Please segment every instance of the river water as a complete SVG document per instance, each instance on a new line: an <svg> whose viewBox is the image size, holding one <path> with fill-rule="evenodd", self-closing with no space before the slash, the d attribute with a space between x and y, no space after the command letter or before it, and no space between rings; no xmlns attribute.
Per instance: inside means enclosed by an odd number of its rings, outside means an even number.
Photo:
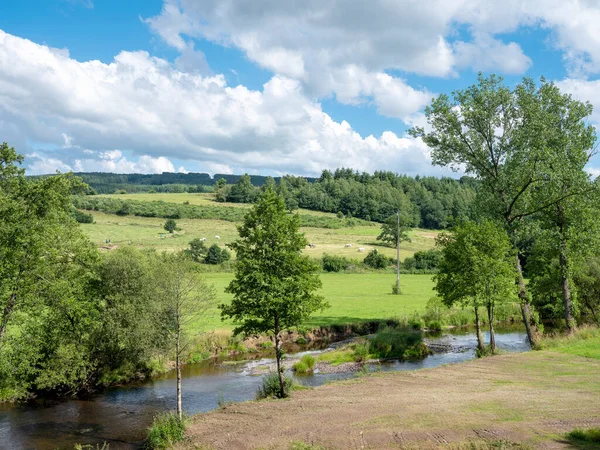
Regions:
<svg viewBox="0 0 600 450"><path fill-rule="evenodd" d="M99 396L86 400L71 400L34 406L16 406L0 405L0 450L35 450L73 449L74 443L91 444L109 443L111 450L139 448L154 415L161 412L175 409L175 373L171 372L154 380L106 390ZM218 408L219 402L252 400L261 382L261 377L250 374L257 361L225 364L214 360L183 367L183 408L189 415L208 411ZM369 365L369 370L394 371L427 368L469 360L475 358L476 337L471 331L455 330L436 337L428 337L426 341L452 347L449 351L434 354L421 361L393 362ZM499 328L496 339L498 347L511 352L528 351L529 347L525 333L517 329L505 329ZM297 382L309 386L319 386L328 381L353 377L355 373L316 374L298 377ZM259 363L269 363L267 359Z"/></svg>

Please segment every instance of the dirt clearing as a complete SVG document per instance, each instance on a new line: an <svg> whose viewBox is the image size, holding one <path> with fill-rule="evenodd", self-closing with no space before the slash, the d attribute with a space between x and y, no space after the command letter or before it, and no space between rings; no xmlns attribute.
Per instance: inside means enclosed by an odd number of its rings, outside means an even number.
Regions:
<svg viewBox="0 0 600 450"><path fill-rule="evenodd" d="M427 370L378 374L298 392L289 400L252 402L230 405L213 412L196 416L188 429L191 448L238 449L289 449L291 442L299 441L329 449L430 448L445 448L468 442L519 442L535 448L574 448L562 440L562 434L577 427L584 428L600 426L600 360L543 351L505 355Z"/></svg>

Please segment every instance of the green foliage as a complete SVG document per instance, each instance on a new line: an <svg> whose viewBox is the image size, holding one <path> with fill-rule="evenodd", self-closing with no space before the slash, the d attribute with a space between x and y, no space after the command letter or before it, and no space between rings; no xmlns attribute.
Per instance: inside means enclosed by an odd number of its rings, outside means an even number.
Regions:
<svg viewBox="0 0 600 450"><path fill-rule="evenodd" d="M152 425L149 430L145 443L144 448L149 449L165 449L169 448L174 444L183 440L186 426L186 418L181 419L173 412L159 414L155 417Z"/></svg>
<svg viewBox="0 0 600 450"><path fill-rule="evenodd" d="M258 400L268 398L282 398L281 394L281 390L279 380L279 376L277 372L270 372L262 377L262 384L257 391L256 398ZM291 377L287 376L284 379L286 397L288 392L292 391L294 389L295 383Z"/></svg>
<svg viewBox="0 0 600 450"><path fill-rule="evenodd" d="M355 344L353 358L355 362L362 363L366 362L369 358L370 352L370 341L366 340L366 341Z"/></svg>
<svg viewBox="0 0 600 450"><path fill-rule="evenodd" d="M382 329L371 339L370 348L370 353L379 358L388 359L392 358L397 359L421 359L428 355L428 351L422 340L422 333L412 330L389 326Z"/></svg>
<svg viewBox="0 0 600 450"><path fill-rule="evenodd" d="M225 248L220 248L217 244L213 244L208 250L204 259L205 264L211 264L215 265L217 264L221 264L227 261L231 258L229 251Z"/></svg>
<svg viewBox="0 0 600 450"><path fill-rule="evenodd" d="M414 253L413 257L408 257L404 259L401 264L401 268L408 270L437 270L442 254L439 249L431 249L429 250L419 251Z"/></svg>
<svg viewBox="0 0 600 450"><path fill-rule="evenodd" d="M226 198L227 202L240 203L250 203L254 202L258 195L260 191L256 187L252 185L250 177L248 174L243 174L239 179L231 188Z"/></svg>
<svg viewBox="0 0 600 450"><path fill-rule="evenodd" d="M327 272L339 272L348 269L350 265L350 261L346 258L341 256L330 255L326 253L322 257L322 265L323 269Z"/></svg>
<svg viewBox="0 0 600 450"><path fill-rule="evenodd" d="M311 370L304 361L299 361L294 364L292 368L295 373L300 374L305 374L311 371Z"/></svg>
<svg viewBox="0 0 600 450"><path fill-rule="evenodd" d="M325 170L319 179L308 179L304 177L286 176L278 180L277 191L283 197L287 209L292 210L296 207L325 212L339 213L339 222L345 217L353 217L381 222L396 212L399 205L411 211L414 225L432 229L445 228L457 221L473 218L472 209L475 181L467 176L457 180L449 178L423 177L414 178L389 172L376 172L372 175L341 168L332 173ZM208 174L156 174L152 175L134 174L88 174L81 174L82 178L100 193L106 194L125 187L130 192L210 192L211 187L217 201L253 200L254 191L246 184L231 196L234 186L243 177L232 175L216 175L212 180ZM266 184L268 177L254 176L249 177L254 187ZM155 217L167 217L159 214L157 207Z"/></svg>
<svg viewBox="0 0 600 450"><path fill-rule="evenodd" d="M305 355L301 358L301 362L303 362L308 368L312 370L313 369L315 364L315 360L313 356L311 355Z"/></svg>
<svg viewBox="0 0 600 450"><path fill-rule="evenodd" d="M388 217L381 226L381 233L377 236L377 240L380 240L392 247L396 247L398 243L407 242L411 242L408 232L410 231L414 221L414 216L412 212L412 205L409 211L406 207L400 212L395 215Z"/></svg>
<svg viewBox="0 0 600 450"><path fill-rule="evenodd" d="M205 245L204 240L203 242L200 238L196 238L189 242L189 248L185 250L186 255L187 255L195 262L204 262L208 250Z"/></svg>
<svg viewBox="0 0 600 450"><path fill-rule="evenodd" d="M431 331L435 331L438 332L442 330L442 323L439 321L434 320L427 323L427 329Z"/></svg>
<svg viewBox="0 0 600 450"><path fill-rule="evenodd" d="M600 428L593 428L585 430L578 428L566 434L566 436L569 440L589 443L593 443L600 444Z"/></svg>
<svg viewBox="0 0 600 450"><path fill-rule="evenodd" d="M94 221L92 214L85 213L78 210L74 210L73 214L75 218L75 220L79 223L93 223Z"/></svg>
<svg viewBox="0 0 600 450"><path fill-rule="evenodd" d="M318 266L301 252L307 245L306 238L299 231L299 220L297 215L288 215L283 200L269 186L245 217L243 224L238 227L240 238L229 245L236 252L238 261L235 268L235 277L225 290L233 295L232 303L219 305L223 318L232 318L237 325L233 332L247 334L272 333L279 343L279 333L283 330L299 326L315 312L327 306L322 297L314 293L322 284L317 274ZM276 357L279 368L281 359L281 348L276 344ZM281 378L280 387L280 397L286 397L285 387Z"/></svg>
<svg viewBox="0 0 600 450"><path fill-rule="evenodd" d="M163 227L164 229L170 233L174 233L174 232L177 228L177 226L176 221L172 219L168 219L165 223Z"/></svg>
<svg viewBox="0 0 600 450"><path fill-rule="evenodd" d="M514 256L511 245L505 232L490 222L485 221L479 224L468 222L456 227L451 234L444 233L438 237L437 241L442 253L438 274L434 276L435 288L446 305L450 306L457 302L478 305L504 301L515 298L515 289L514 282L516 275L514 268Z"/></svg>
<svg viewBox="0 0 600 450"><path fill-rule="evenodd" d="M372 249L366 256L363 261L366 266L376 269L383 269L387 267L390 263L388 258L383 254L378 252L377 249Z"/></svg>

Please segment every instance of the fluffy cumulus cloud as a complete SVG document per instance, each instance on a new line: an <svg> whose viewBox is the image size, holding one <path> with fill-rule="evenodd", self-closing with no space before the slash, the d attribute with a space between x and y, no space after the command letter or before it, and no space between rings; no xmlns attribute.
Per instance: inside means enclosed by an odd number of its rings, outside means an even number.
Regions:
<svg viewBox="0 0 600 450"><path fill-rule="evenodd" d="M109 64L96 61L81 62L60 51L0 31L0 133L4 136L27 136L27 142L17 142L27 147L28 142L41 143L52 150L29 152L30 170L35 173L52 172L56 170L102 170L120 172L151 172L176 171L171 160L192 161L201 169L210 172L237 172L245 170L278 173L318 174L322 169L345 166L367 171L385 168L413 174L441 174L440 170L431 167L428 149L419 141L387 132L379 136L361 137L346 121L336 122L322 110L320 104L306 95L299 80L276 74L259 90L251 90L243 86L229 87L222 75L206 75L199 72L182 72L168 62L143 52L122 52ZM394 96L410 98L410 92L394 91L394 81L383 76L379 83L389 84ZM356 96L376 92L375 81L357 87ZM387 112L398 108L392 103L383 102L378 106ZM125 149L135 157L125 157L123 152L114 149ZM413 109L405 109L402 114L409 114Z"/></svg>

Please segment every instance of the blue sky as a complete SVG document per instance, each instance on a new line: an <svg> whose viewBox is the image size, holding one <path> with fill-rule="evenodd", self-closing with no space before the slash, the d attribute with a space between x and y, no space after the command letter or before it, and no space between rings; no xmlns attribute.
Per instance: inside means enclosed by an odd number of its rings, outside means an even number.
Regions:
<svg viewBox="0 0 600 450"><path fill-rule="evenodd" d="M525 76L546 76L577 97L600 105L597 76L600 71L600 10L590 2L544 0L489 2L482 0L433 0L432 4L407 0L394 6L384 1L309 0L301 5L294 1L190 0L36 0L23 0L0 5L0 135L25 155L29 174L71 170L129 172L186 171L317 175L322 169L348 166L360 171L389 170L416 175L450 175L446 169L431 166L428 150L423 143L404 134L412 124L423 124L422 110L432 96L470 85L479 71L501 74L509 84L516 84ZM597 174L600 163L593 160L589 170ZM595 124L600 115L590 118Z"/></svg>

